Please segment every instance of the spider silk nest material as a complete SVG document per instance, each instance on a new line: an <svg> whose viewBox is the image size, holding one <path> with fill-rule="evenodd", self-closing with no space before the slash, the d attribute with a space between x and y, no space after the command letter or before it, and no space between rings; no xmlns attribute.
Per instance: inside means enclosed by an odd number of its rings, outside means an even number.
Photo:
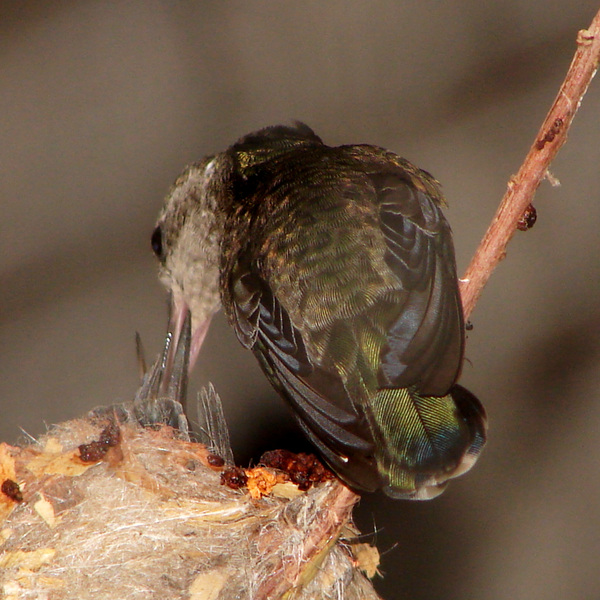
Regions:
<svg viewBox="0 0 600 600"><path fill-rule="evenodd" d="M0 574L0 587L6 600L120 599L155 598L203 600L250 599L379 599L364 572L375 575L378 561L377 551L366 544L355 543L357 532L352 526L351 511L358 497L334 479L302 492L276 472L262 468L247 470L249 489L232 489L221 484L222 466L215 466L214 454L203 444L192 442L167 425L154 429L140 427L135 419L125 418L122 406L117 412L108 410L54 426L48 434L33 443L18 447L0 444ZM92 453L82 459L81 443Z"/></svg>

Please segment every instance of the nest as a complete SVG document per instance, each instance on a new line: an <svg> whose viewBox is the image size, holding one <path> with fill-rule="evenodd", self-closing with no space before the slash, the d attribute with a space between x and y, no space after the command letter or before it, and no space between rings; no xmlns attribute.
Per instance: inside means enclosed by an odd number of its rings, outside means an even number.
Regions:
<svg viewBox="0 0 600 600"><path fill-rule="evenodd" d="M124 599L151 598L207 600L244 599L378 599L367 576L374 576L379 561L376 549L358 542L350 516L358 497L338 481L308 466L306 459L278 454L273 464L280 468L262 467L247 470L232 467L226 455L231 451L221 443L221 452L206 444L191 441L184 431L165 425L142 427L139 406L134 410L111 408L58 425L39 441L19 448L0 443L0 588L5 599Z"/></svg>

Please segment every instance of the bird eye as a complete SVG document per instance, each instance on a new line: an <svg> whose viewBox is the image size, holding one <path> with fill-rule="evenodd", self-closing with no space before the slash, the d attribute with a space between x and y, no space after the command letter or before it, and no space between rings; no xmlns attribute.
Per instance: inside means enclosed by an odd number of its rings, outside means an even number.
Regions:
<svg viewBox="0 0 600 600"><path fill-rule="evenodd" d="M154 229L151 238L151 245L153 250L155 254L159 259L163 259L163 246L162 231L160 225Z"/></svg>

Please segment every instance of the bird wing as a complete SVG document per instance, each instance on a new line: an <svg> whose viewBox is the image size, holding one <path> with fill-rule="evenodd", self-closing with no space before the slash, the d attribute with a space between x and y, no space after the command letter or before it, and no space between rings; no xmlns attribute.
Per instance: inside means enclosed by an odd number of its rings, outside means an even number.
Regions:
<svg viewBox="0 0 600 600"><path fill-rule="evenodd" d="M223 269L224 307L241 343L253 350L271 383L291 405L303 429L341 478L358 487L372 491L382 484L375 457L381 425L370 403L380 388L418 388L423 394L444 395L456 380L462 358L462 323L450 231L440 209L432 177L424 185L400 164L376 159L362 173L335 162L327 172L324 164L296 166L293 182L282 176L272 186L260 187L260 199L245 199L246 206L254 206L255 214L239 213L240 222L229 231L247 228L249 241ZM236 245L226 237L225 247Z"/></svg>
<svg viewBox="0 0 600 600"><path fill-rule="evenodd" d="M386 344L382 350L379 380L381 387L416 387L422 395L444 396L458 377L463 357L464 333L462 308L458 288L453 246L450 229L435 198L435 188L427 190L421 179L410 183L393 173L373 176L379 211L380 223L386 246L385 262L400 282L400 289L397 293L399 308L396 319L388 329Z"/></svg>
<svg viewBox="0 0 600 600"><path fill-rule="evenodd" d="M289 314L262 278L250 270L250 265L244 260L237 264L232 281L232 323L241 342L252 349L270 382L290 404L301 427L336 472L344 479L353 485L372 492L381 485L373 453L373 446L369 429L350 401L341 379L337 373L317 366L309 359L304 341L300 332L292 323Z"/></svg>

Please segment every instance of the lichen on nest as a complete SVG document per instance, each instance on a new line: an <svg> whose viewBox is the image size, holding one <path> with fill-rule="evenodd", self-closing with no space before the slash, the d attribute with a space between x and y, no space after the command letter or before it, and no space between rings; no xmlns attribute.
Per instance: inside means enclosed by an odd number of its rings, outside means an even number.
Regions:
<svg viewBox="0 0 600 600"><path fill-rule="evenodd" d="M204 444L188 441L170 426L145 428L115 412L105 411L58 425L37 442L20 448L0 444L0 474L3 484L0 500L0 586L6 599L165 598L219 599L248 598L378 598L361 568L376 569L376 550L351 541L357 534L351 523L351 510L358 497L336 480L328 479L302 492L286 472L266 467L245 470L247 485L236 490L221 483L222 473L230 467Z"/></svg>

